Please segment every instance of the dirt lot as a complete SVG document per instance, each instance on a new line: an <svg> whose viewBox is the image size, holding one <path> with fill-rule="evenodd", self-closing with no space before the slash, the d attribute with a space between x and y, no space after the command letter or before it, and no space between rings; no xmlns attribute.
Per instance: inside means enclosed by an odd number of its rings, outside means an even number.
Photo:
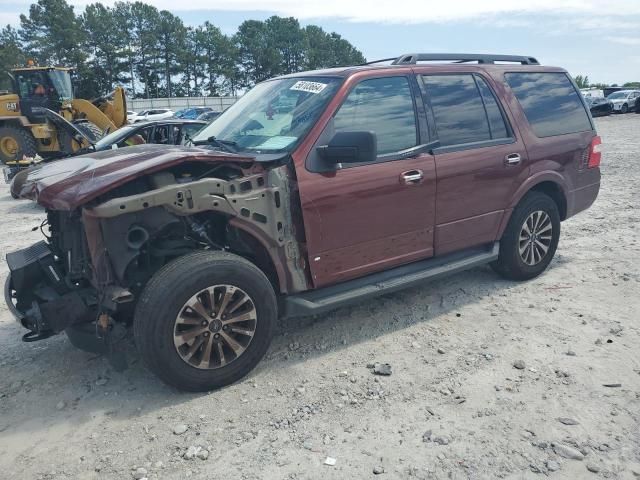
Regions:
<svg viewBox="0 0 640 480"><path fill-rule="evenodd" d="M0 479L183 479L258 479L363 479L382 472L382 478L637 478L640 474L640 249L638 238L640 190L640 115L629 114L596 120L605 144L602 190L594 208L564 223L558 254L547 273L525 284L501 280L486 267L321 317L290 321L283 325L265 360L248 378L223 390L204 395L182 394L163 385L142 366L132 347L129 370L115 373L105 359L73 349L64 334L32 345L19 342L23 332L3 305L0 309ZM41 238L30 229L40 223L44 213L29 201L13 201L4 186L0 187L0 255ZM366 365L376 362L391 363L392 376L376 376ZM0 273L3 283L7 265L2 262ZM334 466L324 465L328 456L336 460Z"/></svg>

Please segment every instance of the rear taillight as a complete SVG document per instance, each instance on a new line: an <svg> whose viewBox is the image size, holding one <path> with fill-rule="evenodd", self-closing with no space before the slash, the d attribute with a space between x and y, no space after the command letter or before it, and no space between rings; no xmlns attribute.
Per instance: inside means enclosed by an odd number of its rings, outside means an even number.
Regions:
<svg viewBox="0 0 640 480"><path fill-rule="evenodd" d="M601 152L602 144L601 137L595 136L592 140L589 149L588 168L592 168L599 167L601 162Z"/></svg>

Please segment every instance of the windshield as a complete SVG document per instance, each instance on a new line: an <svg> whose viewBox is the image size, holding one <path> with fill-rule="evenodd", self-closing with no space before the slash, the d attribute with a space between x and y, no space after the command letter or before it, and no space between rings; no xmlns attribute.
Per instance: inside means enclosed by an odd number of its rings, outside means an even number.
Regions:
<svg viewBox="0 0 640 480"><path fill-rule="evenodd" d="M48 72L49 77L61 101L62 100L69 100L73 99L73 91L70 76L67 71L53 70Z"/></svg>
<svg viewBox="0 0 640 480"><path fill-rule="evenodd" d="M236 150L245 150L257 153L271 153L285 151L291 151L306 134L320 115L339 86L341 79L324 77L299 77L270 80L257 85L241 98L212 123L202 130L192 141L197 142L205 142L212 136L220 141L235 142Z"/></svg>
<svg viewBox="0 0 640 480"><path fill-rule="evenodd" d="M624 99L628 96L628 92L615 92L606 97L609 99Z"/></svg>
<svg viewBox="0 0 640 480"><path fill-rule="evenodd" d="M138 127L130 126L124 126L107 135L103 137L97 142L95 144L96 149L101 149L107 147L112 144L115 143Z"/></svg>

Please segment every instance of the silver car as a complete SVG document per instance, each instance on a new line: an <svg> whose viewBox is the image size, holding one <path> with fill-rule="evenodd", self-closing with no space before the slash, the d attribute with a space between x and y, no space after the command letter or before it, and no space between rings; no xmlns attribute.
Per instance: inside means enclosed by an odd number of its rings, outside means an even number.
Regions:
<svg viewBox="0 0 640 480"><path fill-rule="evenodd" d="M613 108L614 112L622 113L626 113L631 110L635 108L636 101L640 96L640 90L622 90L611 93L607 98L613 103Z"/></svg>

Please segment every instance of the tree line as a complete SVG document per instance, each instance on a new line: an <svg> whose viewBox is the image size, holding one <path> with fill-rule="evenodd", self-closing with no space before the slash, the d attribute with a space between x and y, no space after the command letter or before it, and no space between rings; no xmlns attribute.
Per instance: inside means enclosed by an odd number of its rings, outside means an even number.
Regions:
<svg viewBox="0 0 640 480"><path fill-rule="evenodd" d="M226 35L209 20L196 27L185 25L181 19L169 12L141 2L117 2L111 7L98 3L90 4L78 16L66 0L40 0L30 6L28 14L21 14L18 29L8 25L0 31L0 88L10 88L10 81L5 72L33 58L40 65L58 65L74 67L79 80L77 95L84 98L93 98L110 92L116 84L123 84L132 98L233 95L273 76L305 70L361 63L366 60L361 52L338 34L314 25L301 26L297 19L273 16L264 21L245 20L234 35Z"/></svg>
<svg viewBox="0 0 640 480"><path fill-rule="evenodd" d="M640 88L640 82L635 81L629 82L624 83L623 85L619 85L615 83L610 85L605 83L590 83L589 77L585 75L577 75L573 78L576 83L579 89L594 88L603 89L609 87L618 87L620 86L624 88Z"/></svg>

